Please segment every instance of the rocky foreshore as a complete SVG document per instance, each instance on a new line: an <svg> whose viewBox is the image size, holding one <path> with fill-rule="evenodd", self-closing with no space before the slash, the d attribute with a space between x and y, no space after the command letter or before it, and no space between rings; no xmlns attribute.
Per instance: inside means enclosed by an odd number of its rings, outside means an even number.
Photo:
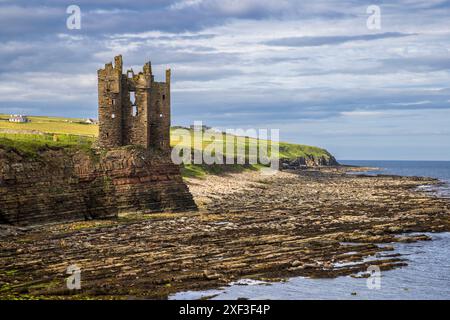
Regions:
<svg viewBox="0 0 450 320"><path fill-rule="evenodd" d="M416 189L418 186L439 184L439 180L413 177L348 175L348 166L288 172L284 171L272 176L266 176L254 171L218 176L211 175L204 179L189 179L188 184L200 211L173 214L123 215L116 219L69 223L17 229L6 228L0 229L0 298L53 298L68 299L91 298L121 299L128 298L165 298L175 292L219 287L242 278L276 281L292 276L326 277L354 274L364 275L369 265L376 264L383 270L407 266L405 257L390 253L390 242L407 242L429 240L422 232L450 231L450 201ZM81 270L81 290L70 290L66 288L67 267L76 264ZM380 255L376 261L365 261L366 256Z"/></svg>

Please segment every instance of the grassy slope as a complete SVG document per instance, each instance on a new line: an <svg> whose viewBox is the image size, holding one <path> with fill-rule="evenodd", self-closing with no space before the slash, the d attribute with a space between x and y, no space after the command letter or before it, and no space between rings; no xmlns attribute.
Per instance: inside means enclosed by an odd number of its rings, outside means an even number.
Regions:
<svg viewBox="0 0 450 320"><path fill-rule="evenodd" d="M31 155L46 145L51 146L76 147L80 146L84 148L89 147L93 140L98 134L98 125L83 124L84 119L63 118L36 116L30 116L31 123L11 123L7 121L9 115L0 115L0 145L14 147ZM279 147L279 156L285 158L305 157L310 155L318 157L323 156L327 158L331 156L326 150L317 147L280 142ZM185 165L183 171L183 176L195 176L199 177L208 173L218 173L223 172L224 168L228 171L241 171L245 169L258 169L259 165L246 166L238 165L227 165L226 168L222 165ZM1 129L18 130L21 132L25 130L34 130L49 134L43 135L31 134L21 134L1 133ZM174 145L184 140L184 145L191 142L184 136L178 135L176 131L172 129L171 136L171 144ZM245 144L246 148L253 146L258 146L259 140L252 138L246 138L239 141L235 142L235 150L238 144ZM204 139L202 149L210 144L211 140ZM55 140L52 134L58 134ZM219 140L223 140L226 136L222 136ZM190 131L191 138L194 132Z"/></svg>

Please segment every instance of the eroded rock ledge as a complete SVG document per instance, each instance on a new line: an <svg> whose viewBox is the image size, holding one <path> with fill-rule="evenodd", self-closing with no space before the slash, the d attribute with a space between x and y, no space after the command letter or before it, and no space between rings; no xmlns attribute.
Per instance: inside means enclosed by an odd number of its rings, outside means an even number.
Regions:
<svg viewBox="0 0 450 320"><path fill-rule="evenodd" d="M272 176L266 176L254 171L218 176L210 175L203 179L189 179L188 185L200 209L196 212L168 214L130 215L111 220L86 221L8 230L8 236L2 237L0 228L0 299L81 299L85 298L106 299L136 299L163 298L180 291L217 288L243 278L267 281L277 281L288 277L303 276L310 277L367 276L367 266L377 264L382 271L406 266L408 258L395 253L390 242L409 242L427 240L428 236L416 233L450 231L450 204L448 199L438 198L430 193L416 190L417 186L439 184L438 180L414 177L345 175L348 168L323 168L319 170L301 170L294 173L282 172ZM67 267L75 264L82 269L82 289L69 291L66 285ZM378 257L375 261L366 257Z"/></svg>
<svg viewBox="0 0 450 320"><path fill-rule="evenodd" d="M123 212L143 212L191 210L196 208L192 197L180 174L179 167L171 163L170 158L165 154L156 153L137 147L123 147L108 151L74 150L59 148L47 148L32 156L23 154L13 149L0 149L0 223L20 225L39 224L43 223L114 217Z"/></svg>

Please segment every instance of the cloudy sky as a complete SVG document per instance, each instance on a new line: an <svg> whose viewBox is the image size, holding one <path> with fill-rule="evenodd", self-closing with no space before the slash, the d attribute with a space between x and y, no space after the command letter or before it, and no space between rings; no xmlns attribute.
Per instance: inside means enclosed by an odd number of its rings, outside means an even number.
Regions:
<svg viewBox="0 0 450 320"><path fill-rule="evenodd" d="M162 81L164 68L171 67L173 75L172 102L173 124L186 125L200 119L207 125L223 128L279 128L282 140L326 147L340 159L399 159L450 160L450 0L399 0L395 1L357 0L326 1L276 0L137 0L133 1L71 0L16 1L0 0L0 113L17 113L82 117L97 117L96 71L117 54L123 54L125 67L139 70L145 61L151 60L156 78ZM81 8L81 30L68 30L66 9L73 3ZM381 29L367 28L367 7L377 5L381 10Z"/></svg>

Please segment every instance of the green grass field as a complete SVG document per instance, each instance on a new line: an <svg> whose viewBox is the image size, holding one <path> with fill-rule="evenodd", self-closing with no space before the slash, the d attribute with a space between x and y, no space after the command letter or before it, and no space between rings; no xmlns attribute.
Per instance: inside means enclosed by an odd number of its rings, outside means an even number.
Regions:
<svg viewBox="0 0 450 320"><path fill-rule="evenodd" d="M31 121L27 123L10 123L7 115L0 115L0 146L14 148L32 156L36 155L37 151L47 147L83 148L88 150L98 135L98 125L85 124L83 119L37 116L28 117ZM258 164L248 165L192 165L184 165L183 176L191 176L200 177L206 174L214 174L227 171L257 170L262 166ZM311 156L319 157L323 156L327 158L331 156L326 150L317 147L279 142L279 158L293 158ZM201 146L194 145L194 132L190 130L179 131L179 128L171 128L171 145L192 146L190 147L205 150L214 141L207 137L202 140ZM238 147L247 150L260 147L263 141L270 147L271 142L248 137L239 137L222 134L215 134L215 142L221 142L227 139L233 139L234 154L238 153ZM227 155L227 149L218 149L217 154Z"/></svg>
<svg viewBox="0 0 450 320"><path fill-rule="evenodd" d="M14 123L8 122L9 116L2 114L0 117L0 129L27 130L34 130L46 133L51 133L68 134L79 135L98 136L98 126L83 123L86 119L66 118L37 116L31 116L27 117L32 121L27 123Z"/></svg>

